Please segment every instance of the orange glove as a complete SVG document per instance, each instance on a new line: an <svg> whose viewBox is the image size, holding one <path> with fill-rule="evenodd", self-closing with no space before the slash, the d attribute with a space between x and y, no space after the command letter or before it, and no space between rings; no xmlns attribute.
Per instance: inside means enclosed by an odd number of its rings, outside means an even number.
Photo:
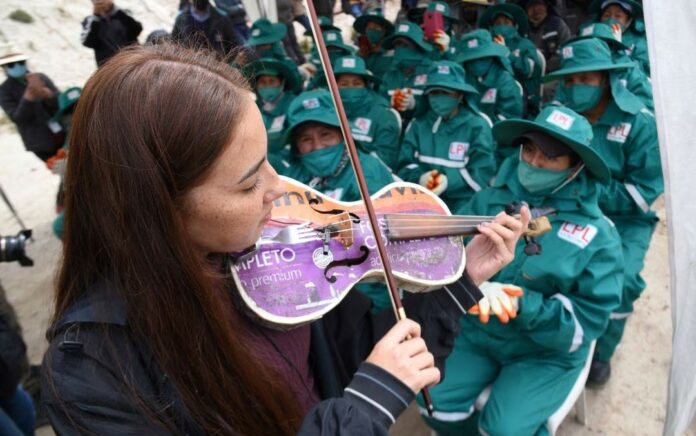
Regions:
<svg viewBox="0 0 696 436"><path fill-rule="evenodd" d="M441 52L447 51L450 45L451 37L443 30L439 29L434 32L434 38L433 42Z"/></svg>
<svg viewBox="0 0 696 436"><path fill-rule="evenodd" d="M439 196L447 189L448 183L446 175L441 173L437 170L433 170L425 173L420 177L419 182L420 185L425 187L431 191L435 194Z"/></svg>
<svg viewBox="0 0 696 436"><path fill-rule="evenodd" d="M55 155L49 158L46 162L46 167L50 170L55 174L63 174L65 167L65 160L67 157L67 152L65 148L61 148Z"/></svg>
<svg viewBox="0 0 696 436"><path fill-rule="evenodd" d="M480 300L478 304L467 311L467 314L478 315L481 323L486 324L489 320L491 309L498 318L501 323L505 324L517 316L518 300L523 294L522 288L510 284L506 284L495 282L483 282L479 288L484 296L484 298Z"/></svg>
<svg viewBox="0 0 696 436"><path fill-rule="evenodd" d="M497 35L493 37L493 40L494 42L502 45L505 46L506 42L504 37L501 35Z"/></svg>
<svg viewBox="0 0 696 436"><path fill-rule="evenodd" d="M394 93L391 100L391 106L395 109L400 112L404 112L413 109L415 106L415 98L411 89L409 88L404 88L402 89L395 89Z"/></svg>

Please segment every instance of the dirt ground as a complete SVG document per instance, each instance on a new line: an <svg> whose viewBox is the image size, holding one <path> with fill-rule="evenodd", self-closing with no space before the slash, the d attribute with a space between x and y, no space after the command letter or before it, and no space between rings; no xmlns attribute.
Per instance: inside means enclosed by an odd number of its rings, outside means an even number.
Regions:
<svg viewBox="0 0 696 436"><path fill-rule="evenodd" d="M588 390L588 427L580 426L570 417L562 424L558 435L661 435L665 416L667 381L671 352L671 330L667 230L663 220L658 226L647 257L644 273L648 286L629 322L626 336L613 362L613 378L603 390ZM0 279L19 314L32 362L39 363L46 346L44 337L52 307L52 287L56 267L61 257L61 244L52 234L51 227L55 214L54 205L59 179L50 173L38 159L24 151L21 141L10 121L2 114L0 118L0 183L27 226L34 230L34 239L27 247L28 254L35 260L35 267L23 268L16 263L0 263ZM92 51L81 46L79 40L80 20L91 12L90 0L3 0L0 6L0 40L14 40L31 55L30 66L36 71L46 72L62 89L72 85L82 85L95 66ZM173 0L141 1L123 0L117 4L132 10L145 27L141 40L151 31L160 28L171 29L177 2ZM399 420L393 431L394 435L428 435L428 430L412 409ZM5 204L0 202L0 235L12 235L20 229ZM35 18L34 24L23 24L7 19L9 13L18 8L24 9ZM342 15L335 20L344 28L350 26L350 19ZM664 203L660 200L654 207L664 218ZM389 3L388 16L393 19L393 3ZM49 428L43 428L39 435L53 434Z"/></svg>

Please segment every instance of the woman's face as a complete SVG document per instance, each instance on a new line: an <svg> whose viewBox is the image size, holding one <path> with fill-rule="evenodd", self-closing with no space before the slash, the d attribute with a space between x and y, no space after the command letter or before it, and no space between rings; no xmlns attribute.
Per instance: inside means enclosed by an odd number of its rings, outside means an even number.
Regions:
<svg viewBox="0 0 696 436"><path fill-rule="evenodd" d="M616 5L610 5L603 10L600 19L602 22L606 21L610 19L614 19L621 23L622 25L627 26L631 18L631 16L624 11L620 6Z"/></svg>
<svg viewBox="0 0 696 436"><path fill-rule="evenodd" d="M562 171L571 168L571 157L568 155L564 155L553 157L546 156L538 146L531 142L526 142L522 145L521 158L529 164L535 167L545 169L557 171Z"/></svg>
<svg viewBox="0 0 696 436"><path fill-rule="evenodd" d="M203 254L234 252L242 251L256 242L264 226L271 217L272 202L283 194L284 190L277 174L266 159L267 143L264 125L259 111L251 99L247 99L232 140L213 164L209 172L204 179L184 195L181 216L189 236L195 248Z"/></svg>
<svg viewBox="0 0 696 436"><path fill-rule="evenodd" d="M342 135L339 128L320 123L311 122L300 126L295 134L295 144L300 155L306 154L316 150L318 150L338 144L342 139Z"/></svg>
<svg viewBox="0 0 696 436"><path fill-rule="evenodd" d="M280 77L271 75L260 75L257 80L256 84L257 88L277 87L282 85L282 80Z"/></svg>
<svg viewBox="0 0 696 436"><path fill-rule="evenodd" d="M363 88L367 86L363 77L355 74L344 73L338 76L337 80L337 84L339 88Z"/></svg>

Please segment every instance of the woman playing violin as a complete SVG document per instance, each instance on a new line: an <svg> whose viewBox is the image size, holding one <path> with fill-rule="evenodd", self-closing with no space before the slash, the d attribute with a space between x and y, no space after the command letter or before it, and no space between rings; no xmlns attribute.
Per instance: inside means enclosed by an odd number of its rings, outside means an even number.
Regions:
<svg viewBox="0 0 696 436"><path fill-rule="evenodd" d="M384 434L421 388L438 383L441 374L436 366L448 354L461 312L452 301L461 295L436 291L404 298L404 307L420 324L407 319L394 324L393 312L372 315L368 298L351 291L339 305L319 321L287 331L274 331L251 322L236 296L237 291L224 266L226 253L238 252L255 243L270 216L273 201L282 194L282 185L266 158L267 148L262 118L242 77L234 70L203 53L166 45L130 48L115 56L89 79L74 116L70 161L66 176L66 222L63 259L57 284L53 322L47 334L50 344L43 367L44 402L52 425L58 434L322 434ZM468 244L467 282L482 283L512 259L512 250L526 222L501 214Z"/></svg>

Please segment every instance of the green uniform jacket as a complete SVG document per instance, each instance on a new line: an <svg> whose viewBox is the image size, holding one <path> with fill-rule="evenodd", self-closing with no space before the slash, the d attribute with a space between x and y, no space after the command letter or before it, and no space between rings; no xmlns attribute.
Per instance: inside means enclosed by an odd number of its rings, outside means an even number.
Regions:
<svg viewBox="0 0 696 436"><path fill-rule="evenodd" d="M264 104L257 97L257 105L260 109L267 134L268 144L268 160L277 171L281 160L287 158L287 148L285 145L288 125L287 116L287 111L291 101L297 96L286 89L275 104Z"/></svg>
<svg viewBox="0 0 696 436"><path fill-rule="evenodd" d="M386 73L389 69L389 67L393 58L393 50L384 51L382 48L378 52L369 54L366 58L364 58L367 69L375 76L381 79Z"/></svg>
<svg viewBox="0 0 696 436"><path fill-rule="evenodd" d="M656 124L654 116L637 98L622 87L612 89L614 97L603 115L593 126L593 148L601 154L610 169L612 177L608 185L604 187L600 200L600 206L606 215L615 220L622 218L642 219L651 221L655 219L654 213L650 211L649 207L664 190Z"/></svg>
<svg viewBox="0 0 696 436"><path fill-rule="evenodd" d="M432 60L425 53L420 63L415 65L412 71L407 75L392 63L387 71L382 78L382 82L379 91L389 102L395 90L401 88L412 88L416 103L415 109L401 113L401 116L404 121L408 121L417 116L425 112L422 102L424 92L427 82L427 74Z"/></svg>
<svg viewBox="0 0 696 436"><path fill-rule="evenodd" d="M622 41L628 48L627 54L638 63L646 75L650 76L650 65L647 42L645 34L640 33L631 26L622 36Z"/></svg>
<svg viewBox="0 0 696 436"><path fill-rule="evenodd" d="M523 356L565 353L570 361L584 361L588 352L575 353L578 349L586 350L590 343L603 333L612 311L619 306L623 283L623 261L620 238L613 224L604 217L597 204L600 192L594 179L589 179L584 171L573 181L549 198L530 195L520 184L517 176L518 156L512 156L503 163L494 186L476 194L466 207L458 211L459 214L494 215L504 210L506 205L512 202L526 201L535 207L553 207L558 214L550 217L552 230L536 239L542 246L542 254L535 256L524 255L524 240L518 243L513 261L491 280L497 282L514 284L523 288L525 294L520 298L518 316L508 324L501 324L494 315L487 324L482 325L476 316L465 316L462 320L462 334L476 342L486 339L488 350L499 350L500 355L512 359Z"/></svg>
<svg viewBox="0 0 696 436"><path fill-rule="evenodd" d="M356 144L366 152L381 160L390 170L395 171L397 167L401 134L401 117L399 113L390 107L388 102L374 91L370 91L370 96L358 105L345 106L351 126L351 130Z"/></svg>
<svg viewBox="0 0 696 436"><path fill-rule="evenodd" d="M488 185L495 172L494 148L490 121L479 113L474 112L466 106L460 105L458 114L446 122L430 110L423 116L412 121L407 129L401 146L398 176L407 181L418 183L421 176L427 171L436 170L446 175L448 182L447 188L441 195L442 200L453 210L466 203L477 192Z"/></svg>
<svg viewBox="0 0 696 436"><path fill-rule="evenodd" d="M541 100L541 82L543 74L542 65L536 46L528 39L518 35L514 38L506 40L506 45L510 51L509 59L512 66L515 78L523 85L527 98L531 104L539 107Z"/></svg>
<svg viewBox="0 0 696 436"><path fill-rule="evenodd" d="M520 84L515 80L514 76L497 62L493 62L492 66L488 72L484 77L476 78L468 74L467 78L470 84L476 88L481 96L479 103L479 109L485 114L495 123L499 121L511 118L522 118L524 112L523 91Z"/></svg>

